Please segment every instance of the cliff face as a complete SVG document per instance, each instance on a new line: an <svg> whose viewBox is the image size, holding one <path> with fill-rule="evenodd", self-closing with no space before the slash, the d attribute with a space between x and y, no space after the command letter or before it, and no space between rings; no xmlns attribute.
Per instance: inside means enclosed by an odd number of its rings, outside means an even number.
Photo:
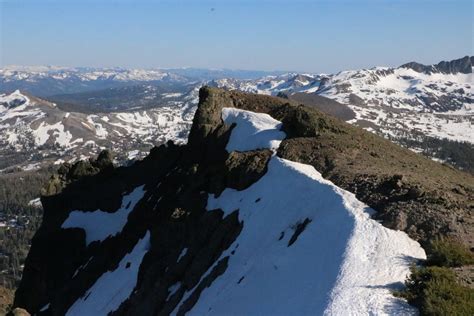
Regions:
<svg viewBox="0 0 474 316"><path fill-rule="evenodd" d="M386 227L406 231L410 237L423 243L437 235L451 235L473 246L473 222L472 215L474 184L472 176L431 161L376 136L308 108L289 103L283 99L204 88L200 90L200 100L187 145L177 146L171 143L152 149L149 156L129 167L111 168L109 164L79 178L58 180L41 200L45 209L43 223L35 236L26 262L23 279L16 293L14 306L25 308L31 313L58 315L80 315L86 312L137 315L187 313L210 295L201 295L221 277L232 274L236 266L236 253L249 251L245 246L246 230L254 223L246 207L218 200L228 198L229 192L247 192L254 190L279 168L295 170L304 174L307 169L285 162L290 161L311 166L339 187L355 194L356 198L376 210L376 216ZM251 122L258 125L276 119L275 132L283 133L284 139L275 146L264 143L231 150L228 145L234 143L239 124L230 117L227 123L223 120L223 108L232 108L270 115ZM284 251L295 251L292 245L306 228L318 223L319 218L310 214L288 223L289 231L284 230L274 239L286 241ZM271 206L260 201L268 192L261 194L251 202L256 212ZM296 200L286 199L288 212L298 212L301 208ZM258 229L263 234L277 215L271 213ZM318 185L331 185L310 170L304 177L314 178ZM259 293L263 306L271 305L270 295ZM290 185L287 192L301 193L313 186L299 188ZM330 203L319 207L331 210L335 207ZM239 262L244 266L258 267L251 262ZM262 140L268 140L269 135L264 131ZM245 285L244 276L236 283ZM274 199L284 198L276 191ZM416 247L406 240L412 252ZM258 244L264 240L258 237L253 242ZM328 192L340 192L332 187ZM290 172L288 178L296 177Z"/></svg>

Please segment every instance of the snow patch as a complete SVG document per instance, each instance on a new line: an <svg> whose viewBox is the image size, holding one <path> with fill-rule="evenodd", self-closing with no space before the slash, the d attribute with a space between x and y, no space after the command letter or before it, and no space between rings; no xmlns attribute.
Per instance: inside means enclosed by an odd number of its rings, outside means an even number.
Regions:
<svg viewBox="0 0 474 316"><path fill-rule="evenodd" d="M29 206L39 207L43 207L42 206L40 199L41 198L37 198L30 200L28 203Z"/></svg>
<svg viewBox="0 0 474 316"><path fill-rule="evenodd" d="M278 148L279 144L287 135L281 131L282 123L272 118L269 114L257 113L234 108L222 108L222 118L226 124L237 124L233 129L230 138L226 147L226 151L246 151L265 148L272 149Z"/></svg>
<svg viewBox="0 0 474 316"><path fill-rule="evenodd" d="M178 263L181 259L182 258L187 254L188 248L184 248L181 252L177 259L177 261Z"/></svg>
<svg viewBox="0 0 474 316"><path fill-rule="evenodd" d="M103 241L108 237L120 233L127 222L129 213L134 209L136 205L142 198L145 192L143 189L144 185L135 188L131 193L123 196L121 207L113 213L104 212L100 209L92 212L76 211L72 211L61 227L62 229L73 228L82 228L85 232L87 245L95 241Z"/></svg>
<svg viewBox="0 0 474 316"><path fill-rule="evenodd" d="M123 257L116 270L104 273L85 294L82 298L78 299L70 308L65 315L71 316L94 315L107 315L118 309L123 302L131 295L137 283L139 268L144 256L148 252L150 245L150 233L148 230L146 235L141 239L137 243L131 252Z"/></svg>

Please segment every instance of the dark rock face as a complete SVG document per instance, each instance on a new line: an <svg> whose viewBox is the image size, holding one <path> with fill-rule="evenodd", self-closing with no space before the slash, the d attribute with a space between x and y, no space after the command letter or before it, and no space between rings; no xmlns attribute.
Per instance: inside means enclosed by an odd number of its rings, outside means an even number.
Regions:
<svg viewBox="0 0 474 316"><path fill-rule="evenodd" d="M112 171L114 167L113 162L113 157L111 152L107 150L103 150L95 160L91 159L87 161L79 161L73 164L65 163L59 167L57 174L52 175L49 182L42 190L42 196L48 196L58 194L67 184L84 177L96 175L100 172L108 172Z"/></svg>
<svg viewBox="0 0 474 316"><path fill-rule="evenodd" d="M0 105L1 105L7 108L12 109L20 106L26 103L27 100L23 98L17 98L15 99L14 99L9 102L4 102L0 103Z"/></svg>
<svg viewBox="0 0 474 316"><path fill-rule="evenodd" d="M259 150L261 151L245 152L231 152L225 163L226 169L227 182L228 187L240 190L244 190L259 179L266 171L267 164L272 154L270 150Z"/></svg>
<svg viewBox="0 0 474 316"><path fill-rule="evenodd" d="M222 107L236 107L246 110L267 113L282 122L288 138L283 141L277 154L283 158L312 165L328 179L343 188L355 193L357 197L377 210L377 216L389 227L405 230L413 237L423 242L439 234L451 235L472 243L472 215L474 184L472 176L433 162L374 135L346 124L310 108L289 103L285 99L231 92L203 87L200 92L200 101L187 146L177 146L172 143L153 148L146 158L128 167L113 168L110 153L102 153L97 160L63 166L51 180L42 199L45 212L42 225L35 236L26 263L23 278L15 298L14 307L22 307L32 314L63 315L77 299L82 297L104 272L116 269L120 261L149 230L151 245L140 266L137 284L133 292L114 314L119 315L168 315L182 299L185 292L194 289L181 306L177 314L182 315L191 309L198 300L201 292L226 270L228 257L215 262L237 237L245 224L239 221L238 209L224 218L221 210L206 210L208 193L219 194L226 188L245 189L265 174L271 154L269 150L227 153L225 147L233 127L222 124L221 113ZM72 210L115 212L120 206L123 195L144 184L145 194L132 210L122 231L118 234L86 246L83 229L62 229L61 226ZM294 224L294 241L311 221ZM179 282L179 286L171 296L169 288ZM46 311L38 312L45 304L50 304ZM204 277L204 273L214 265L213 269Z"/></svg>
<svg viewBox="0 0 474 316"><path fill-rule="evenodd" d="M418 72L423 72L428 74L438 72L448 74L463 73L465 74L472 73L472 71L474 56L468 57L470 56L465 56L465 57L458 59L450 61L443 61L435 65L429 65L429 66L414 62L407 63L399 67L402 68L409 68L414 70Z"/></svg>

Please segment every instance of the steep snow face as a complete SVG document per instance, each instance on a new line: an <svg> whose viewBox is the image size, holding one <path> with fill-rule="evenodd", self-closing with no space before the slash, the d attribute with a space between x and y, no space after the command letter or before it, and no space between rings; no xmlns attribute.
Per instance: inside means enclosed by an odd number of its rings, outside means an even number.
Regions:
<svg viewBox="0 0 474 316"><path fill-rule="evenodd" d="M64 222L61 227L65 229L70 228L80 228L84 230L86 238L86 244L88 245L95 241L104 241L107 237L116 235L120 233L127 222L129 213L134 209L136 205L142 198L145 192L143 189L144 186L139 186L130 193L123 196L121 207L116 211L112 213L97 210L93 212L72 211Z"/></svg>
<svg viewBox="0 0 474 316"><path fill-rule="evenodd" d="M188 315L199 315L246 314L279 315L348 315L416 314L416 310L391 294L392 289L403 282L409 273L409 265L413 260L425 258L425 253L418 243L410 239L405 233L388 229L369 217L374 211L355 198L353 194L339 188L325 179L311 166L293 162L273 156L268 165L268 171L261 179L245 190L226 189L220 196L209 195L207 210L222 209L226 215L238 210L243 229L238 237L201 279L210 273L219 260L229 256L228 266L224 273L202 292L196 304ZM238 124L233 131L245 139L258 132L264 132L266 139L246 146L246 150L262 148L262 143L267 143L266 148L274 148L275 135L279 136L281 124L273 124L273 128L260 122L268 120L266 115L234 109L224 109L222 116L225 121ZM239 148L240 142L231 136L227 149ZM175 314L194 289L189 289L175 310Z"/></svg>
<svg viewBox="0 0 474 316"><path fill-rule="evenodd" d="M150 234L148 231L145 236L139 240L131 252L123 257L116 270L104 273L85 294L82 298L78 299L70 308L65 315L71 316L94 315L107 315L118 309L122 303L130 296L137 283L139 268L144 256L148 252L150 245Z"/></svg>

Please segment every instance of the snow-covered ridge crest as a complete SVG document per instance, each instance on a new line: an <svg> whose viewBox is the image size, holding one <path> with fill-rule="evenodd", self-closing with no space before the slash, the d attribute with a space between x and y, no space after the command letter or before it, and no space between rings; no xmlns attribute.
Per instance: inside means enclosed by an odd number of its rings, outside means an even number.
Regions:
<svg viewBox="0 0 474 316"><path fill-rule="evenodd" d="M393 284L402 283L408 274L411 260L425 258L425 253L418 243L402 232L388 229L370 218L372 210L355 198L354 194L341 189L322 177L312 166L286 160L273 155L269 162L267 173L248 188L241 191L227 189L219 196L209 195L207 210L222 209L226 215L238 210L239 219L243 224L242 231L233 243L208 270L200 279L206 278L220 260L228 257L228 266L224 273L202 292L198 301L190 311L189 315L210 314L215 316L231 312L236 314L295 315L325 315L364 314L380 315L392 313L416 314L416 310L391 294ZM261 124L268 121L267 115L235 109L223 108L222 117L225 122L237 123L232 132L238 134L239 138L230 137L226 150L241 148L242 142L255 134L266 135L266 141L246 142L246 151L266 148L275 150L272 141L279 141L281 124ZM189 288L172 314L179 311L182 302L186 301L194 290Z"/></svg>

